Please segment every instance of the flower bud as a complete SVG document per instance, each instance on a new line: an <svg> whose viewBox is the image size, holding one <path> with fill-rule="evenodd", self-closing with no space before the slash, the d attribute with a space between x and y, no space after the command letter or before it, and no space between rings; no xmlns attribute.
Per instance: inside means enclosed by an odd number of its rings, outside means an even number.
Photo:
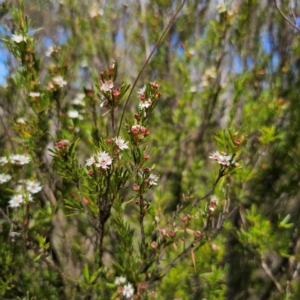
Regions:
<svg viewBox="0 0 300 300"><path fill-rule="evenodd" d="M138 184L134 184L133 187L133 188L135 191L139 191L140 187Z"/></svg>
<svg viewBox="0 0 300 300"><path fill-rule="evenodd" d="M234 143L237 147L238 146L241 144L241 141L237 139L235 141L234 139Z"/></svg>
<svg viewBox="0 0 300 300"><path fill-rule="evenodd" d="M194 236L195 240L198 240L203 238L203 234L199 231L194 231Z"/></svg>
<svg viewBox="0 0 300 300"><path fill-rule="evenodd" d="M155 89L156 89L160 86L156 83L151 83L151 86Z"/></svg>
<svg viewBox="0 0 300 300"><path fill-rule="evenodd" d="M151 157L147 154L143 154L143 158L146 160L147 160Z"/></svg>
<svg viewBox="0 0 300 300"><path fill-rule="evenodd" d="M168 234L170 237L174 237L175 235L175 234L174 230L169 230Z"/></svg>
<svg viewBox="0 0 300 300"><path fill-rule="evenodd" d="M84 196L82 199L82 202L87 205L89 203L88 198L87 200Z"/></svg>
<svg viewBox="0 0 300 300"><path fill-rule="evenodd" d="M56 142L56 146L57 148L61 148L66 147L69 143L69 141L67 140L61 140L63 141Z"/></svg>
<svg viewBox="0 0 300 300"><path fill-rule="evenodd" d="M113 89L112 92L112 94L114 98L118 98L120 95L120 90L118 89Z"/></svg>
<svg viewBox="0 0 300 300"><path fill-rule="evenodd" d="M155 249L156 247L157 249L157 243L158 242L154 241L151 243L151 247Z"/></svg>
<svg viewBox="0 0 300 300"><path fill-rule="evenodd" d="M163 236L167 235L167 233L166 229L159 229L160 234Z"/></svg>
<svg viewBox="0 0 300 300"><path fill-rule="evenodd" d="M140 129L139 130L139 126L135 125L133 125L131 129L131 130L135 136L136 135L138 134Z"/></svg>

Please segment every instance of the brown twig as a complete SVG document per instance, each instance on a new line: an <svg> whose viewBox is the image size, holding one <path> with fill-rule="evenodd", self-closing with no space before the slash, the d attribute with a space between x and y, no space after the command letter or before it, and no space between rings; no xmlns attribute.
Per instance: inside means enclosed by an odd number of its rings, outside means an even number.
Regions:
<svg viewBox="0 0 300 300"><path fill-rule="evenodd" d="M1 207L0 209L0 214L13 226L14 226L14 222L10 219L2 209Z"/></svg>
<svg viewBox="0 0 300 300"><path fill-rule="evenodd" d="M295 24L291 21L287 17L282 11L278 5L276 0L273 0L275 5L275 6L283 18L294 28L300 32L300 28Z"/></svg>
<svg viewBox="0 0 300 300"><path fill-rule="evenodd" d="M162 40L165 36L168 31L174 22L177 16L183 7L186 1L187 0L183 0L183 1L176 11L174 15L172 17L167 26L164 30L163 32L154 46L150 54L144 63L133 84L132 88L131 88L128 96L125 102L125 104L120 121L118 132L117 136L119 136L124 116L129 100L138 81L145 68L149 62L154 53L160 44Z"/></svg>

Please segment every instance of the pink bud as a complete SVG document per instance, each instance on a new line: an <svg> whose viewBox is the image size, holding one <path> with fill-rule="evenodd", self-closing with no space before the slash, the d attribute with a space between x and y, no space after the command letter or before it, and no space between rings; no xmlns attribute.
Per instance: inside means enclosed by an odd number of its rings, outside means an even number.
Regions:
<svg viewBox="0 0 300 300"><path fill-rule="evenodd" d="M143 154L143 158L146 160L147 160L151 157L147 154Z"/></svg>
<svg viewBox="0 0 300 300"><path fill-rule="evenodd" d="M151 243L151 247L155 249L157 247L157 243L158 242L154 241Z"/></svg>
<svg viewBox="0 0 300 300"><path fill-rule="evenodd" d="M174 237L175 235L175 234L174 230L170 230L168 233L168 234L170 237Z"/></svg>
<svg viewBox="0 0 300 300"><path fill-rule="evenodd" d="M160 86L156 83L151 83L151 86L155 89L156 89Z"/></svg>
<svg viewBox="0 0 300 300"><path fill-rule="evenodd" d="M69 141L67 140L61 140L63 141L56 142L56 147L60 148L65 147L69 144Z"/></svg>
<svg viewBox="0 0 300 300"><path fill-rule="evenodd" d="M135 136L136 135L139 133L139 126L137 125L133 125L131 129L131 130Z"/></svg>
<svg viewBox="0 0 300 300"><path fill-rule="evenodd" d="M241 143L241 141L237 139L238 140L234 140L234 144L237 146L239 146Z"/></svg>
<svg viewBox="0 0 300 300"><path fill-rule="evenodd" d="M202 239L203 238L203 234L199 231L194 231L194 236L195 240Z"/></svg>
<svg viewBox="0 0 300 300"><path fill-rule="evenodd" d="M166 229L159 229L160 234L164 236L164 235L168 234L167 233Z"/></svg>
<svg viewBox="0 0 300 300"><path fill-rule="evenodd" d="M134 184L133 187L133 188L135 191L139 191L140 187L138 184Z"/></svg>
<svg viewBox="0 0 300 300"><path fill-rule="evenodd" d="M89 203L88 198L87 200L84 196L82 199L82 201L84 204L88 204Z"/></svg>
<svg viewBox="0 0 300 300"><path fill-rule="evenodd" d="M146 95L142 94L139 96L140 100L143 100L141 101L145 100L145 96Z"/></svg>
<svg viewBox="0 0 300 300"><path fill-rule="evenodd" d="M118 89L114 89L113 91L112 89L112 94L114 98L116 98L120 96L120 90Z"/></svg>

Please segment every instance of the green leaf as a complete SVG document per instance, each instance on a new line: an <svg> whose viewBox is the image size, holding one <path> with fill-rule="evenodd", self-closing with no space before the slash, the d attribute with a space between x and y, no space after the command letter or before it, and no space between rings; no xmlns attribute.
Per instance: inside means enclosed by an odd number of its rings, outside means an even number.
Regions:
<svg viewBox="0 0 300 300"><path fill-rule="evenodd" d="M94 282L102 271L102 268L99 269L95 272L94 272L90 278L90 283L94 283Z"/></svg>
<svg viewBox="0 0 300 300"><path fill-rule="evenodd" d="M83 273L84 281L85 283L89 283L90 281L89 271L88 264L85 264L83 269Z"/></svg>
<svg viewBox="0 0 300 300"><path fill-rule="evenodd" d="M34 258L34 262L37 262L40 258L42 255L43 254L40 254Z"/></svg>

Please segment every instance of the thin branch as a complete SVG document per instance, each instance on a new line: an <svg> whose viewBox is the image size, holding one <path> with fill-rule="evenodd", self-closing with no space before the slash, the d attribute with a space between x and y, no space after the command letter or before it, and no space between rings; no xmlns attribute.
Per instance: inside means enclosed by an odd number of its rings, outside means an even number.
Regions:
<svg viewBox="0 0 300 300"><path fill-rule="evenodd" d="M1 207L0 209L0 214L13 226L14 226L14 222L10 219L2 209Z"/></svg>
<svg viewBox="0 0 300 300"><path fill-rule="evenodd" d="M295 24L291 21L287 17L282 11L278 5L276 0L274 0L274 3L277 9L283 18L293 27L300 32L300 28Z"/></svg>
<svg viewBox="0 0 300 300"><path fill-rule="evenodd" d="M290 3L290 7L291 13L293 17L295 24L297 23L297 19L295 15L294 10L293 10L291 2Z"/></svg>
<svg viewBox="0 0 300 300"><path fill-rule="evenodd" d="M277 288L280 293L283 293L282 287L281 286L272 273L272 272L265 262L263 260L262 262L262 266L266 273L274 283L275 284Z"/></svg>
<svg viewBox="0 0 300 300"><path fill-rule="evenodd" d="M172 17L167 26L154 46L149 56L143 65L138 75L135 80L128 96L126 100L125 104L120 121L118 132L117 136L119 136L124 116L129 100L138 81L145 68L149 62L154 53L160 44L162 40L165 36L168 31L174 22L177 16L183 7L186 1L187 0L183 0L183 1L176 11L174 15Z"/></svg>

